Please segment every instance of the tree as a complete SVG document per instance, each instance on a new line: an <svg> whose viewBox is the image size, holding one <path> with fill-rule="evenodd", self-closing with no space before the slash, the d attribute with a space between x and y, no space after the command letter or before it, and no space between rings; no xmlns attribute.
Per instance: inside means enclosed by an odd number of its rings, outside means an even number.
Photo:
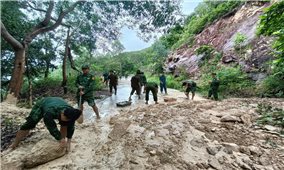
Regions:
<svg viewBox="0 0 284 170"><path fill-rule="evenodd" d="M276 39L273 45L274 50L275 60L270 64L272 64L271 69L272 67L272 75L268 77L264 83L273 94L277 94L279 96L284 96L284 1L280 1L273 4L268 8L266 10L262 16L260 18L260 23L258 29L258 34L261 35L272 36L276 38Z"/></svg>
<svg viewBox="0 0 284 170"><path fill-rule="evenodd" d="M35 25L33 27L29 32L25 33L23 40L18 40L13 36L9 33L2 21L1 22L1 37L10 45L11 45L14 51L15 55L14 69L13 70L11 79L9 85L9 93L13 93L14 97L18 97L22 85L24 72L25 72L25 68L26 52L30 43L39 35L48 32L57 28L62 22L64 17L73 10L80 3L82 2L78 1L67 7L65 10L61 9L58 15L58 16L53 23L51 22L53 17L52 18L52 13L54 10L54 1L49 1L48 4L47 10L43 10L45 11L45 17L39 22ZM32 5L27 2L26 3L31 6ZM5 3L7 2L3 2L1 3Z"/></svg>
<svg viewBox="0 0 284 170"><path fill-rule="evenodd" d="M180 11L179 6L180 1L78 1L74 2L64 1L59 1L55 2L51 0L46 2L34 1L17 1L18 8L24 8L30 19L26 22L33 25L29 31L25 31L23 36L12 36L7 26L8 22L1 21L1 37L13 48L15 55L15 61L12 75L9 86L9 92L17 96L21 88L23 78L23 74L25 70L25 54L28 49L29 44L39 35L53 30L60 26L75 26L79 23L77 21L81 19L83 23L79 29L78 28L71 40L71 49L75 51L82 49L81 46L88 50L90 57L94 50L98 47L103 50L112 48L112 45L116 46L116 43L107 43L117 41L118 37L120 34L120 28L125 25L138 30L138 34L145 40L147 40L158 32L165 32L173 25L180 21L179 18ZM33 16L41 16L39 17L30 17L32 13ZM64 23L62 22L64 17Z"/></svg>

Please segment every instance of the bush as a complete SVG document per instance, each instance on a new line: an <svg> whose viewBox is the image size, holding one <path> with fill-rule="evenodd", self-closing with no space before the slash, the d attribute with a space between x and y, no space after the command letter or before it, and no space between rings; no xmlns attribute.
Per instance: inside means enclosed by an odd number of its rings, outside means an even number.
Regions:
<svg viewBox="0 0 284 170"><path fill-rule="evenodd" d="M202 94L207 95L208 90L209 88L209 84L208 82L212 80L211 75L212 72L215 72L220 81L219 91L221 98L225 96L238 96L236 97L245 96L251 96L255 95L255 93L253 81L249 80L249 79L246 74L241 71L239 67L227 67L223 66L219 67L213 65L213 67L211 64L211 69L208 69L201 77L199 83L198 81L201 91ZM208 66L203 66L206 67Z"/></svg>
<svg viewBox="0 0 284 170"><path fill-rule="evenodd" d="M261 116L257 121L258 124L266 124L275 126L279 126L283 128L284 128L284 110L280 108L275 108L270 105L272 104L267 104L267 103L265 104L260 104L258 105L258 109L256 110Z"/></svg>

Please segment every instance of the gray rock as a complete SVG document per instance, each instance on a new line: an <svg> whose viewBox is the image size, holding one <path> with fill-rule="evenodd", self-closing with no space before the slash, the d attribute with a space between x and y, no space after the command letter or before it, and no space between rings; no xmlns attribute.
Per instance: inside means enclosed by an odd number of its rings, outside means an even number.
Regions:
<svg viewBox="0 0 284 170"><path fill-rule="evenodd" d="M29 168L30 168L46 163L63 156L66 152L65 148L60 148L58 142L45 139L44 139L40 141L32 148L32 149L30 153L26 156L23 162L24 163L24 167Z"/></svg>
<svg viewBox="0 0 284 170"><path fill-rule="evenodd" d="M242 123L243 123L248 126L251 126L252 124L251 120L251 116L249 114L245 114L240 117Z"/></svg>
<svg viewBox="0 0 284 170"><path fill-rule="evenodd" d="M232 154L233 150L235 152L239 152L240 147L236 144L234 143L222 143L222 144L224 147L223 151L229 154Z"/></svg>
<svg viewBox="0 0 284 170"><path fill-rule="evenodd" d="M269 125L265 125L264 128L265 129L269 131L276 131L278 129L276 127Z"/></svg>
<svg viewBox="0 0 284 170"><path fill-rule="evenodd" d="M211 158L208 160L208 164L213 168L218 169L216 170L222 169L221 165L219 163L216 158Z"/></svg>
<svg viewBox="0 0 284 170"><path fill-rule="evenodd" d="M212 155L215 155L220 151L220 147L207 147L206 149L208 153Z"/></svg>
<svg viewBox="0 0 284 170"><path fill-rule="evenodd" d="M262 155L262 151L257 147L253 146L250 146L248 147L252 155L254 155L258 156Z"/></svg>
<svg viewBox="0 0 284 170"><path fill-rule="evenodd" d="M235 116L227 115L223 115L225 116L221 117L220 121L223 122L241 122L240 118L239 118Z"/></svg>
<svg viewBox="0 0 284 170"><path fill-rule="evenodd" d="M259 163L264 166L270 165L271 164L269 158L265 156L261 156L260 158L259 156Z"/></svg>
<svg viewBox="0 0 284 170"><path fill-rule="evenodd" d="M251 153L249 148L245 146L241 146L239 150L241 151L239 152L246 154L246 155L250 155Z"/></svg>
<svg viewBox="0 0 284 170"><path fill-rule="evenodd" d="M119 139L127 132L127 129L131 123L130 121L126 120L127 121L120 122L115 124L113 129L110 133L108 137L114 140Z"/></svg>

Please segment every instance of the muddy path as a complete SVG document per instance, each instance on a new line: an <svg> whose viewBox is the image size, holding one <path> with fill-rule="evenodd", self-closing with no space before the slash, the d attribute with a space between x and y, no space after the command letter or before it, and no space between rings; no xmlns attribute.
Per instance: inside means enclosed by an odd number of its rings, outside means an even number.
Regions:
<svg viewBox="0 0 284 170"><path fill-rule="evenodd" d="M99 108L102 116L102 120L96 120L92 111L86 104L85 109L85 122L81 125L76 125L76 129L72 143L72 151L68 154L60 158L34 168L39 170L46 169L123 169L216 169L252 169L261 170L265 169L269 170L273 169L278 170L284 169L284 141L282 136L275 132L266 131L261 127L256 124L256 120L259 116L256 110L259 103L270 103L276 107L283 108L284 104L283 99L259 99L257 98L245 99L238 98L228 99L218 102L207 100L197 96L194 101L190 100L186 100L183 93L175 90L169 90L168 95L159 94L159 100L160 104L155 105L150 96L150 105L145 105L143 100L139 100L133 96L133 103L130 107L118 108L114 105L117 101L121 101L127 99L130 92L130 88L126 80L119 85L118 94L97 102ZM18 160L26 154L40 138L52 138L41 124L35 131L34 135L24 141L19 148L14 151L8 153L2 152L2 162L12 162ZM163 99L171 97L177 99L177 101L171 102L164 102Z"/></svg>

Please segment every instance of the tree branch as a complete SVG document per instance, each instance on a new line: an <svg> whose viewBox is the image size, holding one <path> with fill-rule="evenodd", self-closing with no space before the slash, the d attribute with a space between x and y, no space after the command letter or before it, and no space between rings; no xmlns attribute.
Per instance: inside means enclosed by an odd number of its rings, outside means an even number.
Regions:
<svg viewBox="0 0 284 170"><path fill-rule="evenodd" d="M38 29L34 31L26 37L27 42L30 38L31 39L35 38L38 34L47 32L53 30L59 26L62 22L63 18L70 12L74 10L74 8L80 3L84 1L78 1L76 2L72 5L65 11L62 11L59 16L55 23L52 25L47 27L43 27Z"/></svg>
<svg viewBox="0 0 284 170"><path fill-rule="evenodd" d="M47 10L42 9L38 8L36 8L33 6L28 2L27 1L27 5L32 9L36 11L43 12L47 13ZM59 24L66 27L71 27L71 26L64 23ZM51 20L56 21L56 19L55 18L51 16Z"/></svg>
<svg viewBox="0 0 284 170"><path fill-rule="evenodd" d="M3 38L5 40L11 45L14 50L18 50L23 48L23 45L10 34L7 30L5 26L2 22L3 21L0 21L1 23L1 35Z"/></svg>

